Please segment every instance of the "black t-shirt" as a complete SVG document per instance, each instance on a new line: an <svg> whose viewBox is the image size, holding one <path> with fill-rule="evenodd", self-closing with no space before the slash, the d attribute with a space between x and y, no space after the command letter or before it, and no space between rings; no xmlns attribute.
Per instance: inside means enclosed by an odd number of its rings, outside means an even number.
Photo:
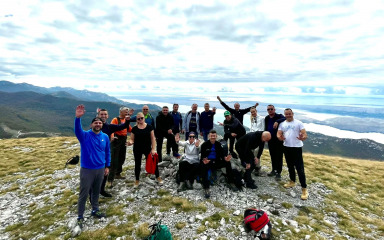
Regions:
<svg viewBox="0 0 384 240"><path fill-rule="evenodd" d="M151 149L151 131L153 131L153 127L151 125L147 124L147 125L144 129L140 129L136 126L133 127L131 133L135 134L134 135L134 144L133 149L134 151L143 150L147 151Z"/></svg>
<svg viewBox="0 0 384 240"><path fill-rule="evenodd" d="M196 132L197 128L197 126L196 113L191 113L191 116L189 124L189 132L193 131Z"/></svg>

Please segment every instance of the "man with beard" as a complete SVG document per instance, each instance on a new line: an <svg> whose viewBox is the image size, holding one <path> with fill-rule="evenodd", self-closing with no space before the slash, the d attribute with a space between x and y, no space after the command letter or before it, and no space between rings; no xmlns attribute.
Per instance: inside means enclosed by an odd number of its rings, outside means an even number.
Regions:
<svg viewBox="0 0 384 240"><path fill-rule="evenodd" d="M126 118L125 119L125 123L116 125L117 124L110 124L107 122L108 116L109 118L108 111L105 109L99 109L97 117L98 117L102 120L103 126L101 130L103 133L107 134L110 139L112 133L128 128L129 128L130 121L130 117L133 113L135 109L130 109L128 114ZM111 197L113 196L109 193L105 191L105 187L108 176L104 176L100 191L100 194L105 197Z"/></svg>
<svg viewBox="0 0 384 240"><path fill-rule="evenodd" d="M91 215L97 218L105 217L106 215L99 210L99 195L103 177L109 173L110 159L110 144L109 137L101 131L103 124L102 120L96 117L92 121L90 130L86 131L82 129L80 118L84 115L85 111L84 105L79 105L76 109L76 116L74 124L74 128L75 134L81 145L81 159L80 163L81 167L80 172L80 190L78 204L78 217L77 219L79 227L82 228L84 220L84 214L87 197L92 188L91 202L92 204L92 210Z"/></svg>

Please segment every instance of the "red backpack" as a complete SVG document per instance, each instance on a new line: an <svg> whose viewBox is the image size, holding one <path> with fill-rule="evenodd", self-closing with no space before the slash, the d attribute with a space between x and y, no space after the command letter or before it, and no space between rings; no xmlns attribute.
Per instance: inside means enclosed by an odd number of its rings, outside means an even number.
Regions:
<svg viewBox="0 0 384 240"><path fill-rule="evenodd" d="M246 209L244 213L244 224L245 230L249 232L250 231L254 230L255 232L259 232L260 236L258 237L261 239L270 239L271 235L271 230L272 226L269 219L267 214L264 211L255 209Z"/></svg>
<svg viewBox="0 0 384 240"><path fill-rule="evenodd" d="M156 152L153 156L150 152L148 156L147 155L146 165L145 169L148 174L155 174L156 168L159 161L158 155Z"/></svg>

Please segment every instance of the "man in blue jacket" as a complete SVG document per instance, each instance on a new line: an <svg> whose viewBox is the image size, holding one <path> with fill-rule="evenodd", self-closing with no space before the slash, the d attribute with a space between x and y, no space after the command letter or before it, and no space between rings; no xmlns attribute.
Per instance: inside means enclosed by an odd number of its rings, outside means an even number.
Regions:
<svg viewBox="0 0 384 240"><path fill-rule="evenodd" d="M99 210L99 205L98 201L103 177L109 173L110 159L110 146L109 137L101 131L103 124L102 120L97 117L92 120L91 129L87 131L83 131L81 124L81 117L84 115L85 111L84 105L79 105L76 109L76 117L74 123L74 129L76 136L80 143L81 147L81 158L80 181L80 190L78 204L78 225L82 228L84 220L84 214L86 202L89 193L92 187L92 193L91 197L92 209L91 215L97 218L105 217L106 215Z"/></svg>

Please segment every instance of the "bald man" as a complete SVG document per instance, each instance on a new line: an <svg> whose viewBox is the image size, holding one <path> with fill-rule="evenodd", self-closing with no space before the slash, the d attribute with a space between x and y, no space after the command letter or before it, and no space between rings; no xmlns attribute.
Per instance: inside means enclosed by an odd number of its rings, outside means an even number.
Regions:
<svg viewBox="0 0 384 240"><path fill-rule="evenodd" d="M245 135L238 140L235 146L236 150L238 153L242 164L246 170L244 175L244 179L246 184L246 187L252 189L256 189L257 187L254 182L251 176L252 171L253 171L260 160L260 157L262 154L265 142L268 142L271 138L271 134L267 131L257 131L255 132L251 132ZM253 150L259 147L259 151L256 157L253 155Z"/></svg>

